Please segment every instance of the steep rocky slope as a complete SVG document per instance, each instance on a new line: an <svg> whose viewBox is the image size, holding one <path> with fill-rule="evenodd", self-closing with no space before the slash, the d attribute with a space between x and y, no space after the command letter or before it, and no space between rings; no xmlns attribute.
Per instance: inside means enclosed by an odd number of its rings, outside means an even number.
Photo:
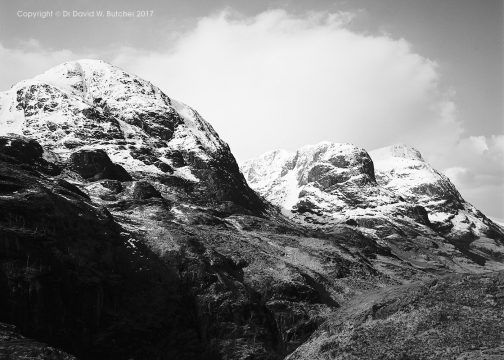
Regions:
<svg viewBox="0 0 504 360"><path fill-rule="evenodd" d="M305 202L283 214L248 187L229 148L195 111L172 99L146 81L101 61L85 60L62 64L35 78L21 82L0 95L0 161L0 322L16 325L20 333L83 359L282 359L302 344L332 313L355 298L379 289L417 281L428 281L441 273L452 271L481 271L500 267L499 258L484 257L484 265L472 261L473 250L464 253L445 241L446 237L431 224L425 209L377 183L371 159L364 151L350 147L333 148L329 145L319 154L322 166L310 173L310 156L291 165L304 180ZM44 352L43 345L32 347L37 356ZM343 207L338 198L355 200ZM31 340L23 340L22 347L29 351ZM340 222L337 211L345 214ZM318 208L311 206L326 201Z"/></svg>
<svg viewBox="0 0 504 360"><path fill-rule="evenodd" d="M179 291L180 282L174 270L167 266L144 245L131 246L128 232L120 227L106 208L90 201L88 195L59 175L62 169L42 159L42 148L36 141L18 137L0 138L0 290L0 316L3 321L16 325L23 334L65 349L86 358L123 358L140 355L146 357L155 356L160 336L170 334L175 342L177 335L187 333L187 339L195 336L195 327L180 314L190 316L195 312L190 303L184 303L184 292ZM186 351L183 344L170 355ZM170 333L173 326L177 326L177 332Z"/></svg>

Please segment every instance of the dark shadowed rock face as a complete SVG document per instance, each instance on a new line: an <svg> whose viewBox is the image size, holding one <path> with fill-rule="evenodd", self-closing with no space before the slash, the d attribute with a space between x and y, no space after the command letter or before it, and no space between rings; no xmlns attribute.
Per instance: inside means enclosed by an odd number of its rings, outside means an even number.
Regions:
<svg viewBox="0 0 504 360"><path fill-rule="evenodd" d="M70 169L76 172L85 179L93 181L104 179L107 179L123 181L129 181L133 179L122 166L112 163L106 152L102 150L81 150L72 153L68 161Z"/></svg>
<svg viewBox="0 0 504 360"><path fill-rule="evenodd" d="M504 359L504 315L502 311L504 304L504 273L497 272L483 275L461 275L446 277L426 282L399 287L368 294L358 298L349 305L337 311L330 320L323 324L308 341L287 358L291 360L344 359L481 359Z"/></svg>
<svg viewBox="0 0 504 360"><path fill-rule="evenodd" d="M43 157L43 147L36 141L22 136L11 134L8 136L0 136L0 155L2 159L19 164L25 164L31 166L32 168L41 170L52 175L58 175L61 171L60 167L47 161Z"/></svg>
<svg viewBox="0 0 504 360"><path fill-rule="evenodd" d="M114 221L112 214L105 208L90 201L89 196L76 186L60 178L54 178L43 172L35 171L16 159L4 160L0 159L0 180L11 179L18 187L4 190L0 193L0 287L0 321L15 324L24 335L46 342L85 359L163 358L201 359L205 353L211 358L212 351L198 336L197 313L193 296L184 287L174 264L168 265ZM65 359L71 357L43 345L24 340L4 340L0 344L0 351L10 355L32 354L34 359Z"/></svg>

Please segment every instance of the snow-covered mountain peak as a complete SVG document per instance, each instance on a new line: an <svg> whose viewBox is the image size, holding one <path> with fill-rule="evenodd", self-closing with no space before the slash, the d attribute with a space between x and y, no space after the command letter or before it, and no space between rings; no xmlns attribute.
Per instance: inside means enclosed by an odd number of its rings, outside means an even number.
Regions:
<svg viewBox="0 0 504 360"><path fill-rule="evenodd" d="M367 206L370 201L377 200L378 193L372 191L376 184L372 160L365 150L350 144L322 142L315 145L304 146L295 152L277 151L264 154L259 158L247 161L242 165L242 170L251 187L267 198L271 202L280 206L289 217L295 213L306 212L323 214L333 219L345 217L344 211ZM362 186L372 192L369 199L365 199L364 193L359 193ZM347 198L353 199L350 207L345 208Z"/></svg>
<svg viewBox="0 0 504 360"><path fill-rule="evenodd" d="M0 113L8 116L2 117L2 132L22 133L29 136L38 135L39 140L48 145L48 138L44 132L45 128L50 128L53 144L69 142L68 135L54 130L53 122L64 123L67 128L74 127L79 123L90 123L87 127L97 126L100 117L110 120L103 130L117 133L126 131L128 138L140 139L148 137L153 137L166 142L171 141L171 147L178 149L202 148L203 152L195 152L205 159L207 154L219 151L226 147L211 126L194 110L182 103L172 100L151 83L100 60L80 60L61 64L32 79L23 81L15 85L8 91L0 95ZM71 117L78 122L67 122Z"/></svg>
<svg viewBox="0 0 504 360"><path fill-rule="evenodd" d="M197 154L204 158L210 153L214 153L226 147L211 126L201 118L197 112L184 104L171 99L151 83L100 60L85 59L61 64L32 79L22 81L14 86L8 91L0 94L0 101L1 127L3 133L13 132L36 137L44 144L56 147L70 143L74 145L92 138L90 132L84 129L98 126L113 138L125 137L138 140L153 137L166 142L172 142L169 147L177 149L203 149ZM72 128L78 128L82 132L76 131L72 139Z"/></svg>
<svg viewBox="0 0 504 360"><path fill-rule="evenodd" d="M269 193L266 197L274 203L278 203L287 208L294 206L299 193L306 186L330 187L343 182L359 182L366 183L375 181L372 162L365 150L359 148L351 144L345 144L325 142L321 142L315 145L306 145L294 152L283 150L277 150L266 153L255 159L249 160L242 165L242 170L252 187L262 193L278 185L278 179L282 179L283 186L281 192Z"/></svg>
<svg viewBox="0 0 504 360"><path fill-rule="evenodd" d="M139 176L169 176L177 178L181 181L195 184L200 183L201 191L214 192L222 200L238 201L242 205L253 203L258 206L253 193L247 186L226 143L221 140L211 125L189 106L170 98L150 82L103 61L86 59L63 63L31 79L20 82L7 91L0 93L0 135L10 133L20 134L36 140L47 150L55 154L62 161L66 161L72 153L82 149L104 150L113 162L123 166L130 173L143 173Z"/></svg>
<svg viewBox="0 0 504 360"><path fill-rule="evenodd" d="M403 145L396 145L371 151L370 154L374 163L377 181L382 186L399 194L404 197L413 199L416 201L423 201L422 205L427 205L426 201L430 202L444 200L449 200L462 202L463 200L457 190L447 177L435 169L426 161L422 157L419 151L409 146Z"/></svg>
<svg viewBox="0 0 504 360"><path fill-rule="evenodd" d="M429 175L426 173L435 172L423 158L420 152L416 149L408 145L399 144L388 146L373 150L369 153L374 163L375 169L380 169L380 171L389 171L393 170L397 171L402 168L416 167L417 168L424 168L428 169L424 175Z"/></svg>
<svg viewBox="0 0 504 360"><path fill-rule="evenodd" d="M291 152L284 150L277 150L266 153L257 158L245 162L243 168L249 169L254 162L265 170L272 173L281 168L293 170L296 169L297 172L308 170L316 164L324 164L329 167L338 168L342 171L355 167L354 171L361 172L371 178L374 178L371 161L366 151L351 144L343 143L333 143L326 141L313 145L306 145L295 151Z"/></svg>

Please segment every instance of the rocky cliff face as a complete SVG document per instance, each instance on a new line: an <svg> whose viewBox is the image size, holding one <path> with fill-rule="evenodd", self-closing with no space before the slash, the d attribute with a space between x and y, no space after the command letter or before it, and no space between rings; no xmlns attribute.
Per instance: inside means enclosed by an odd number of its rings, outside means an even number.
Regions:
<svg viewBox="0 0 504 360"><path fill-rule="evenodd" d="M25 337L14 344L9 339L19 335L0 326L1 350L10 356L23 349L39 357L72 358L67 353L86 359L282 359L304 343L317 328L352 299L380 289L417 281L430 281L440 273L485 271L502 265L497 255L476 254L473 248L458 248L447 241L450 232L429 218L429 204L418 204L382 184L381 173L375 172L371 158L364 150L348 145L321 144L293 154L274 152L245 171L252 185L273 202L283 205L281 212L249 188L228 147L196 111L172 99L146 81L100 61L84 60L60 65L35 78L21 82L0 96L0 168L0 322L14 324ZM62 349L65 353L37 341Z"/></svg>

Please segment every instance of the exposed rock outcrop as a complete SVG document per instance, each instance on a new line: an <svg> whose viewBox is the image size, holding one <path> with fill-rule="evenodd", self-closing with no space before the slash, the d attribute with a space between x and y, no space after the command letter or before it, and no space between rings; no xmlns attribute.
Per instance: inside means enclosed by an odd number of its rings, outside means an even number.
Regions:
<svg viewBox="0 0 504 360"><path fill-rule="evenodd" d="M138 181L133 184L131 192L132 192L132 197L135 199L139 200L153 198L160 198L161 196L160 192L154 188L151 184L145 181Z"/></svg>
<svg viewBox="0 0 504 360"><path fill-rule="evenodd" d="M0 153L1 159L11 163L24 164L35 169L41 170L52 175L60 174L61 168L58 166L45 160L43 156L44 151L41 145L37 141L15 134L9 134L9 136L0 136Z"/></svg>

